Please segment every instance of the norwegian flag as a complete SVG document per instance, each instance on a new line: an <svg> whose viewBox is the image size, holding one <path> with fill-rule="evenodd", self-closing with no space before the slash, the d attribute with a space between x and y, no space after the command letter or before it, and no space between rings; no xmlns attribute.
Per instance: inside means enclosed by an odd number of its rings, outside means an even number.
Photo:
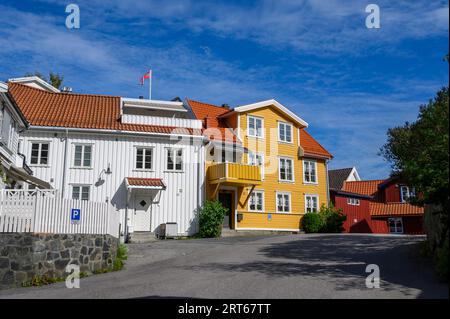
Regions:
<svg viewBox="0 0 450 319"><path fill-rule="evenodd" d="M145 79L151 79L152 74L152 70L150 70L144 74L141 78L139 83L140 85L144 85Z"/></svg>

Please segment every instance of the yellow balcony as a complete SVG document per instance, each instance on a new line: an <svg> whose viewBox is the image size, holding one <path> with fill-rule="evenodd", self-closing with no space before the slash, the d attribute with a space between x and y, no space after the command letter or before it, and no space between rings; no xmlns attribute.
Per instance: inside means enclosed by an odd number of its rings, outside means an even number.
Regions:
<svg viewBox="0 0 450 319"><path fill-rule="evenodd" d="M235 184L244 185L257 185L261 184L261 175L259 166L247 165L236 163L220 163L218 164L214 164L208 167L208 180L210 184L224 184L237 185Z"/></svg>

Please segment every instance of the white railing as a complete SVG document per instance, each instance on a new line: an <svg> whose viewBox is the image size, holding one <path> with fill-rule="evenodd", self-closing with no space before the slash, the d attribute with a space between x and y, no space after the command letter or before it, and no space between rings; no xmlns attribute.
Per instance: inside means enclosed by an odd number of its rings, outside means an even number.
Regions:
<svg viewBox="0 0 450 319"><path fill-rule="evenodd" d="M56 196L55 190L38 190L34 191L18 190L2 190L0 193L0 233L28 232L39 233L72 234L109 234L115 237L119 237L120 214L110 203L102 202L95 202L66 199ZM79 220L72 220L72 209L80 209L80 216Z"/></svg>
<svg viewBox="0 0 450 319"><path fill-rule="evenodd" d="M122 114L122 123L136 124L153 125L165 126L198 129L202 129L202 122L199 120L178 118L166 117L150 116L127 114Z"/></svg>

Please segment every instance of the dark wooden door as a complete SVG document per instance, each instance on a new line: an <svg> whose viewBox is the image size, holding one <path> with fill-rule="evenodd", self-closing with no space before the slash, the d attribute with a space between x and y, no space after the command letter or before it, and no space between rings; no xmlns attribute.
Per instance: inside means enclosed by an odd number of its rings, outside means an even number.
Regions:
<svg viewBox="0 0 450 319"><path fill-rule="evenodd" d="M230 228L230 224L231 224L230 220L232 211L233 211L232 194L227 192L220 192L219 195L219 201L227 210L226 214L224 218L223 225L224 228Z"/></svg>

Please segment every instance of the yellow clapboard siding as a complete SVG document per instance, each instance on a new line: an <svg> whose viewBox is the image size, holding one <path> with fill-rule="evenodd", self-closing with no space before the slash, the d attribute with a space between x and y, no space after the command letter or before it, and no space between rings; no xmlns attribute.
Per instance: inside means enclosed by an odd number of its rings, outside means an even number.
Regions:
<svg viewBox="0 0 450 319"><path fill-rule="evenodd" d="M319 199L319 207L324 204L326 205L328 199L326 183L326 165L325 160L314 159L317 163L317 171L318 183L313 185L303 183L303 163L302 159L298 159L298 152L299 138L298 131L300 127L292 123L293 127L292 138L293 136L293 143L282 143L278 142L278 121L290 123L288 119L280 112L270 107L266 107L244 113L238 114L241 131L246 132L247 128L247 116L250 115L263 118L265 127L264 138L258 138L242 136L244 146L253 151L263 153L266 164L264 168L264 179L262 184L257 186L254 190L260 190L264 191L264 211L273 213L276 212L276 192L289 192L291 195L291 215L287 214L272 214L272 220L268 222L266 214L251 213L245 221L246 215L250 213L245 213L243 222L238 223L238 227L253 228L273 228L298 229L300 226L300 216L295 214L305 214L305 194L311 194L318 195ZM294 182L280 182L278 169L279 157L285 157L292 158L294 165ZM242 212L248 211L248 202L243 205L251 188L247 187L240 191L237 211ZM248 154L244 154L243 162L248 163Z"/></svg>
<svg viewBox="0 0 450 319"><path fill-rule="evenodd" d="M269 229L287 229L291 230L300 228L300 222L303 215L293 214L271 214L271 220L268 219L268 214L264 213L245 212L241 221L236 223L236 229L243 228Z"/></svg>

